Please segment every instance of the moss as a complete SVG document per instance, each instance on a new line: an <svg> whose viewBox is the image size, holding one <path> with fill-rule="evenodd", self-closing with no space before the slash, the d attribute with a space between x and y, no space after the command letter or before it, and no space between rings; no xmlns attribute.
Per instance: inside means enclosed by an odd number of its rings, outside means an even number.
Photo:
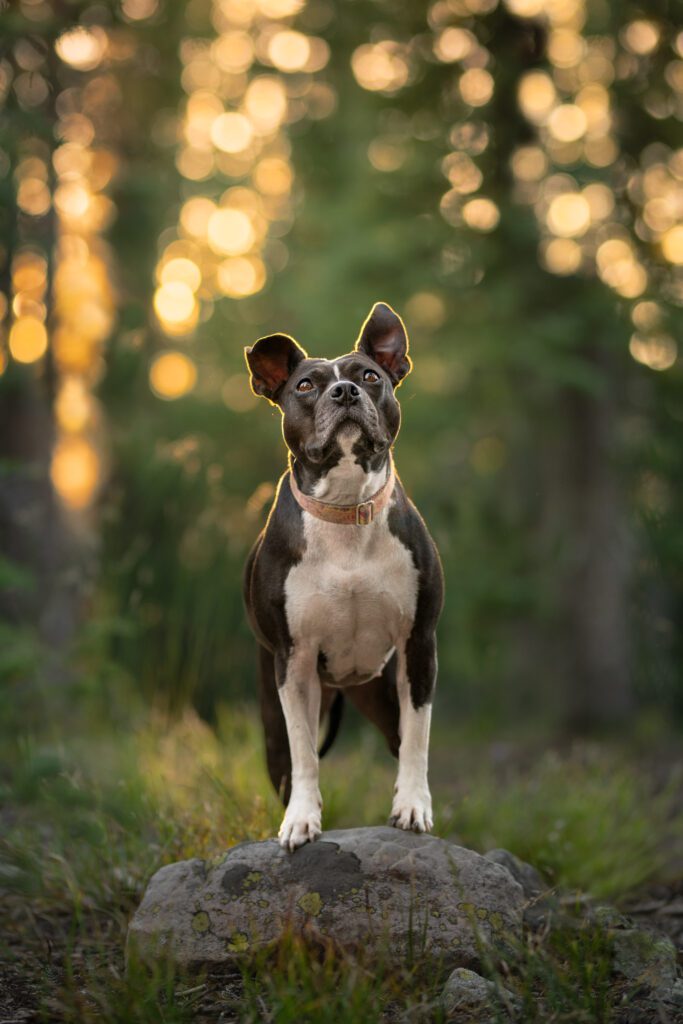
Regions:
<svg viewBox="0 0 683 1024"><path fill-rule="evenodd" d="M192 919L192 930L198 934L203 934L210 930L210 919L208 913L205 911L200 911L195 913Z"/></svg>
<svg viewBox="0 0 683 1024"><path fill-rule="evenodd" d="M296 904L306 913L312 916L318 916L324 905L319 892L310 892L301 896Z"/></svg>
<svg viewBox="0 0 683 1024"><path fill-rule="evenodd" d="M226 947L229 952L236 953L246 952L250 947L250 942L249 937L245 932L235 931L227 942Z"/></svg>

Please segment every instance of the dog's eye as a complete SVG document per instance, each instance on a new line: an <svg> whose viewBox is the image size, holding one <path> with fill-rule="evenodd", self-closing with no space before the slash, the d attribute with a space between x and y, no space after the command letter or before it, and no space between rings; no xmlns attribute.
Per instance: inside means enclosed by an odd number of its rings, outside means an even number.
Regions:
<svg viewBox="0 0 683 1024"><path fill-rule="evenodd" d="M314 386L311 380L306 377L298 382L296 386L296 390L303 393L313 391Z"/></svg>
<svg viewBox="0 0 683 1024"><path fill-rule="evenodd" d="M380 379L379 374L372 370L369 369L364 372L363 380L370 383L377 383Z"/></svg>

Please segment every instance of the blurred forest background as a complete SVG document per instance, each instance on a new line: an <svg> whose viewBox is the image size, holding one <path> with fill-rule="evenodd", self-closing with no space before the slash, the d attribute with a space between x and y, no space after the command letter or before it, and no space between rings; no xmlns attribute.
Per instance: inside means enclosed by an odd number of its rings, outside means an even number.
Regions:
<svg viewBox="0 0 683 1024"><path fill-rule="evenodd" d="M683 38L679 3L569 0L438 0L430 4L323 0L124 0L120 3L18 0L2 12L0 159L0 670L8 716L20 722L75 686L103 696L110 712L121 711L130 692L175 710L191 703L210 721L219 703L254 695L254 653L240 604L240 571L248 547L264 521L284 459L277 413L250 396L241 350L261 334L285 329L316 355L348 351L372 302L383 298L404 314L416 369L401 389L405 425L396 449L399 471L430 525L443 556L449 591L440 633L440 708L476 722L548 719L574 727L611 725L648 709L665 720L683 714L683 381L677 349L683 296Z"/></svg>
<svg viewBox="0 0 683 1024"><path fill-rule="evenodd" d="M387 300L405 317L415 369L399 390L405 420L396 450L397 468L439 543L447 579L431 769L437 832L481 851L502 845L536 865L551 885L624 903L651 887L643 905L682 943L681 726L683 722L683 264L683 4L672 0L11 0L0 8L0 751L0 1015L7 1020L146 1022L192 1020L201 985L174 997L165 976L125 975L122 953L127 923L153 870L174 859L215 856L232 843L274 835L282 813L265 777L255 702L255 647L241 607L240 577L247 550L264 523L286 457L277 411L250 395L242 348L264 334L285 330L316 356L348 352L373 302ZM318 972L305 957L247 990L230 1020L374 1022L399 988L408 1004L423 997L410 972L401 979ZM594 939L570 928L565 945L529 950L525 1021L605 1022L622 996ZM394 764L378 738L347 723L322 772L325 828L384 822L389 811Z"/></svg>

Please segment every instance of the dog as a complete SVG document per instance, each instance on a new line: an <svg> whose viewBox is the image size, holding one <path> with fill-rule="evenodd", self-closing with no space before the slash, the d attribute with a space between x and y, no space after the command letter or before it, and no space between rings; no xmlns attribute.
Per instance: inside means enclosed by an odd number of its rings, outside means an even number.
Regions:
<svg viewBox="0 0 683 1024"><path fill-rule="evenodd" d="M312 358L287 334L272 334L245 349L252 391L280 408L284 440L289 450L288 468L281 478L267 523L248 557L244 577L244 605L259 648L260 703L269 776L286 809L278 836L281 847L291 851L320 836L322 803L319 785L319 759L329 748L338 729L344 695L381 730L399 763L390 820L398 828L424 833L432 828L432 806L428 778L428 750L432 700L437 672L436 628L443 602L443 576L438 552L418 511L406 495L394 468L392 452L402 418L396 390L412 367L404 322L388 304L376 303L364 323L352 352L334 359ZM328 738L318 752L319 721L329 712Z"/></svg>

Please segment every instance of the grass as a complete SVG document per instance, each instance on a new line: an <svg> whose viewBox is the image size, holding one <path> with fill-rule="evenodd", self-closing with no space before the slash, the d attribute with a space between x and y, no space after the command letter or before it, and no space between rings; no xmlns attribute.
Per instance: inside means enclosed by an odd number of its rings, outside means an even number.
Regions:
<svg viewBox="0 0 683 1024"><path fill-rule="evenodd" d="M269 837L277 831L281 810L266 780L259 729L252 709L226 710L215 733L190 714L171 726L152 715L131 729L92 728L69 738L5 737L2 741L0 876L3 912L0 957L5 963L12 1009L40 1007L41 1020L139 1022L217 1019L216 998L225 1021L359 1022L397 1019L439 1021L436 993L442 979L419 962L400 972L295 947L277 951L239 976L226 977L218 986L176 975L168 964L150 975L133 962L126 976L121 958L127 922L151 874L164 863L193 856L209 857L242 840ZM681 840L675 777L655 786L628 750L613 746L576 746L562 753L492 759L485 745L435 739L436 832L480 850L502 845L542 869L550 883L616 899L666 871L665 853ZM609 1021L609 951L590 929L574 928L548 942L525 945L505 968L524 1005L524 1020ZM395 766L371 731L347 732L346 740L322 767L326 828L386 822ZM490 964L491 977L499 977L500 964Z"/></svg>

